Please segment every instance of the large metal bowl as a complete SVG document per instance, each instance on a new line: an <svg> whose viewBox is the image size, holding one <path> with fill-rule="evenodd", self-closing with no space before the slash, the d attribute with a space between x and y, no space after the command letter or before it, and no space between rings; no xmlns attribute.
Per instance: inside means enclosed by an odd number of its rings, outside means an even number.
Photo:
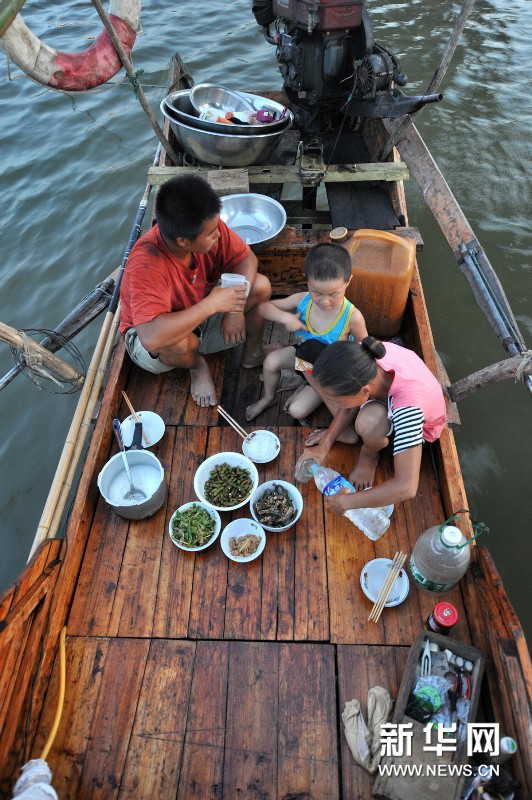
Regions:
<svg viewBox="0 0 532 800"><path fill-rule="evenodd" d="M199 115L204 107L214 108L224 113L228 111L239 112L252 112L255 110L253 104L247 97L245 93L235 91L209 83L196 84L191 91L190 98L192 106Z"/></svg>
<svg viewBox="0 0 532 800"><path fill-rule="evenodd" d="M255 135L268 133L283 129L293 122L293 115L290 111L280 104L255 95L247 95L255 104L257 108L263 107L278 113L286 112L283 118L272 122L253 125L228 124L202 120L197 116L191 102L191 89L186 89L170 93L161 103L161 109L164 115L171 121L181 122L192 127L207 131L224 134Z"/></svg>
<svg viewBox="0 0 532 800"><path fill-rule="evenodd" d="M189 154L203 163L228 167L243 167L263 161L267 161L284 132L290 128L292 123L290 118L284 128L270 133L258 135L237 135L233 133L220 133L205 131L187 124L171 116L165 108L163 99L161 106L161 110L164 116L168 118L172 129L181 147Z"/></svg>
<svg viewBox="0 0 532 800"><path fill-rule="evenodd" d="M220 216L223 221L243 239L249 244L256 244L263 243L272 239L283 229L286 223L286 212L282 205L277 201L266 195L251 193L243 193L223 196L221 199L222 207Z"/></svg>

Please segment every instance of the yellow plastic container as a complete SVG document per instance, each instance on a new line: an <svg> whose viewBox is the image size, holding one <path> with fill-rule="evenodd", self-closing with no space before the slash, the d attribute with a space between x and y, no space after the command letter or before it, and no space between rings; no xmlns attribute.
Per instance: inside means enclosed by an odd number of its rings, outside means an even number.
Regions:
<svg viewBox="0 0 532 800"><path fill-rule="evenodd" d="M386 231L367 229L359 229L341 244L350 252L352 267L352 279L346 293L347 297L364 315L369 334L385 337L391 337L398 333L406 306L415 263L416 245L412 239L403 238Z"/></svg>

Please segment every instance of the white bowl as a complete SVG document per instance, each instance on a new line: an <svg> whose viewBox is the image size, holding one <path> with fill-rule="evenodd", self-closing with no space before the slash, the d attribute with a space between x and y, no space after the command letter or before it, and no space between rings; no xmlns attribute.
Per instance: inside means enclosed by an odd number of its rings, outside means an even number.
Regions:
<svg viewBox="0 0 532 800"><path fill-rule="evenodd" d="M255 489L250 499L250 509L253 517L265 530L273 532L280 532L288 530L293 527L301 516L303 508L303 499L301 494L297 488L292 484L282 480L270 480L262 484ZM294 518L289 524L279 527L275 527L267 525L260 521L254 509L255 504L266 490L273 488L275 486L281 486L287 490L294 504L296 510L296 514Z"/></svg>
<svg viewBox="0 0 532 800"><path fill-rule="evenodd" d="M266 541L266 534L262 526L254 520L242 518L239 518L228 524L223 531L220 540L221 547L224 553L230 560L243 563L251 561L255 559L261 555L265 547ZM252 554L248 556L235 556L231 554L229 543L229 538L242 536L249 533L260 536L261 541L256 551Z"/></svg>
<svg viewBox="0 0 532 800"><path fill-rule="evenodd" d="M250 496L258 485L259 479L258 473L256 468L252 461L240 453L232 452L224 452L212 456L203 461L196 471L194 478L194 490L198 498L203 502L219 511L231 511L242 507L249 501ZM237 466L248 470L252 481L252 487L249 495L237 504L232 506L216 506L207 500L204 493L204 486L215 466L226 463L233 467Z"/></svg>
<svg viewBox="0 0 532 800"><path fill-rule="evenodd" d="M279 455L280 449L280 440L273 432L266 430L260 430L250 433L242 443L242 450L244 455L256 463L267 463L273 460ZM260 447L255 455L253 453L256 446Z"/></svg>
<svg viewBox="0 0 532 800"><path fill-rule="evenodd" d="M163 437L165 430L165 424L162 418L154 412L150 411L138 411L137 415L141 421L143 426L142 437L142 446L146 448L154 445ZM135 418L131 415L124 419L121 423L122 438L126 447L130 447L133 439L135 424Z"/></svg>
<svg viewBox="0 0 532 800"><path fill-rule="evenodd" d="M217 511L211 505L197 501L191 501L181 506L173 513L168 526L168 533L173 544L179 548L187 552L193 552L203 550L210 546L217 538L219 536L221 528L221 519ZM194 505L199 506L209 513L215 523L215 526L213 534L207 542L201 546L189 547L183 544L176 542L172 537L172 523L175 516L178 512L183 512Z"/></svg>

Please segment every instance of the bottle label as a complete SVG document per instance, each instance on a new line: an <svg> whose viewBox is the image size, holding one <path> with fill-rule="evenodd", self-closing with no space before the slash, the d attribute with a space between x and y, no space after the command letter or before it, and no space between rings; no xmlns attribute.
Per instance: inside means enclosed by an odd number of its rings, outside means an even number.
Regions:
<svg viewBox="0 0 532 800"><path fill-rule="evenodd" d="M435 592L443 592L452 588L457 584L454 582L449 584L437 583L425 577L419 570L416 565L413 557L410 558L410 570L413 578L424 590Z"/></svg>
<svg viewBox="0 0 532 800"><path fill-rule="evenodd" d="M346 489L353 493L354 487L341 475L337 475L323 487L322 493L327 496L333 495L337 493L343 489Z"/></svg>

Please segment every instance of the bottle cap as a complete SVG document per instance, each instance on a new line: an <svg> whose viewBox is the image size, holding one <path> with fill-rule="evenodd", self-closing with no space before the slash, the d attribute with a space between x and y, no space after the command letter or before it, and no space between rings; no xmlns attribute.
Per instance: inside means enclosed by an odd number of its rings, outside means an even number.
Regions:
<svg viewBox="0 0 532 800"><path fill-rule="evenodd" d="M444 545L450 547L456 547L464 543L464 538L462 533L457 527L453 526L446 526L443 531L441 535L441 539Z"/></svg>
<svg viewBox="0 0 532 800"><path fill-rule="evenodd" d="M441 601L436 604L433 610L433 616L435 621L440 625L444 627L451 627L455 625L458 620L458 612L454 605L446 601Z"/></svg>
<svg viewBox="0 0 532 800"><path fill-rule="evenodd" d="M337 243L342 242L346 240L348 236L348 229L342 225L331 230L329 236L332 241Z"/></svg>

